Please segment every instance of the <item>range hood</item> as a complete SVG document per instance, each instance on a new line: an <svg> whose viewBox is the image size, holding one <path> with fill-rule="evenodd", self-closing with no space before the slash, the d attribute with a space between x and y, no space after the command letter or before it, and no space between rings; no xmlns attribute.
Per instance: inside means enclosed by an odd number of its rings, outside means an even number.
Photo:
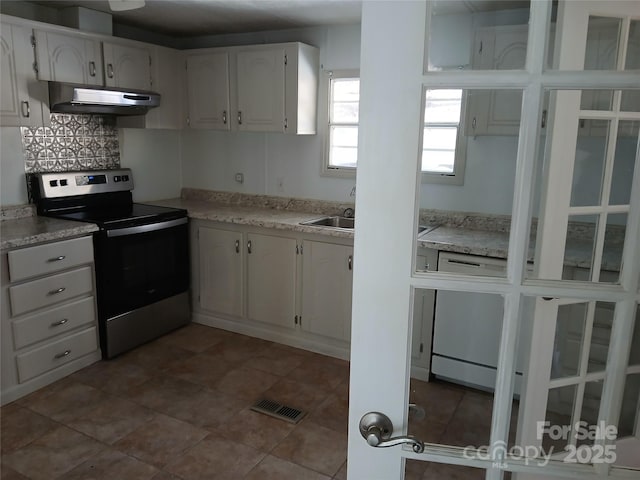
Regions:
<svg viewBox="0 0 640 480"><path fill-rule="evenodd" d="M86 113L120 115L145 115L150 108L160 106L160 94L154 92L107 87L83 85L49 81L49 90L50 111L56 113Z"/></svg>

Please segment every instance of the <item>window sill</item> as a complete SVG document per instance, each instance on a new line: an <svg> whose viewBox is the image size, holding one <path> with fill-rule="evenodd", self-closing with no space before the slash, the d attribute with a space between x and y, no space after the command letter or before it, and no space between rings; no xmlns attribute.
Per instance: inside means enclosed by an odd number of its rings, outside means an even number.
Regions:
<svg viewBox="0 0 640 480"><path fill-rule="evenodd" d="M325 166L322 170L321 175L327 177L356 179L356 168L337 168L329 167Z"/></svg>
<svg viewBox="0 0 640 480"><path fill-rule="evenodd" d="M462 186L464 183L464 179L462 175L439 174L431 173L422 173L421 184L434 184L453 185Z"/></svg>

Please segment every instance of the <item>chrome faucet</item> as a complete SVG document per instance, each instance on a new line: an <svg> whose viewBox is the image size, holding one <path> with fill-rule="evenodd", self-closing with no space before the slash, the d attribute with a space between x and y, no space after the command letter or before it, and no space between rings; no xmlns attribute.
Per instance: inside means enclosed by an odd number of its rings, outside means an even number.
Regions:
<svg viewBox="0 0 640 480"><path fill-rule="evenodd" d="M355 213L354 209L349 207L344 210L342 216L346 218L354 218Z"/></svg>

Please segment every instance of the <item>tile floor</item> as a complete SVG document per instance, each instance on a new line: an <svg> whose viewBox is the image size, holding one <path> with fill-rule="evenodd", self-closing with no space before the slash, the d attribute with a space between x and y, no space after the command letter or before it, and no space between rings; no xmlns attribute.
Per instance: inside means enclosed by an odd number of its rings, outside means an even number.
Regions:
<svg viewBox="0 0 640 480"><path fill-rule="evenodd" d="M183 480L217 479L250 480L313 480L346 479L348 396L348 362L281 345L196 324L192 324L109 362L102 361L1 408L1 480L84 480L88 479ZM411 401L427 407L424 420L411 420L410 432L429 442L445 442L456 445L487 444L492 401L492 396L444 383L413 381ZM484 478L483 471L408 461L406 479ZM252 411L248 408L262 396L309 412L297 426Z"/></svg>

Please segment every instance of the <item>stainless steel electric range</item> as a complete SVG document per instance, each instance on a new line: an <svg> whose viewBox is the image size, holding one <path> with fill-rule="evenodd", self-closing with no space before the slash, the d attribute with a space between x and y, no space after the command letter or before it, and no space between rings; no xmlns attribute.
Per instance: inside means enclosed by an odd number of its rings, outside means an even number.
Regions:
<svg viewBox="0 0 640 480"><path fill-rule="evenodd" d="M103 357L111 358L190 322L189 285L188 221L186 210L152 205L133 203L131 191L134 187L132 172L128 169L111 170L41 173L31 177L32 195L40 215L98 224L100 230L94 234L94 247L99 328Z"/></svg>

